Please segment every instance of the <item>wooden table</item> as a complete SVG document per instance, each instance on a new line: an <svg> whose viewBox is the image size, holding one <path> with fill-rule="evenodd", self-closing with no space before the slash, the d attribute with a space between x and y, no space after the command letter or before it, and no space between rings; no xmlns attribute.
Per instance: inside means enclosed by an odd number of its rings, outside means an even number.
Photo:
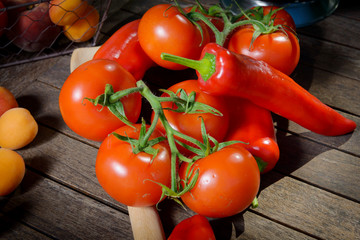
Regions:
<svg viewBox="0 0 360 240"><path fill-rule="evenodd" d="M36 62L0 69L0 85L5 86L13 92L21 106L29 109L39 124L39 133L35 140L28 146L18 151L25 159L27 171L21 186L10 196L0 198L0 239L132 239L132 235L127 208L111 199L103 190L96 179L94 166L99 143L86 140L73 133L64 123L59 111L58 98L61 87L69 74L69 64L70 56L66 55ZM241 239L360 239L360 135L359 126L353 133L337 137L325 137L311 132L281 117L274 116L281 156L276 168L271 172L261 176L261 188L258 195L259 207L225 219L209 219L218 239L229 239L233 222ZM324 102L360 125L360 7L343 1L333 15L309 27L298 29L301 48L300 62L292 77L301 85ZM167 237L176 224L193 214L168 200L160 204L160 215ZM147 74L144 79L157 87L167 87L187 76L189 70L175 73L154 67ZM133 18L140 18L146 9L161 1L146 1L134 0L126 3L116 17L121 25Z"/></svg>

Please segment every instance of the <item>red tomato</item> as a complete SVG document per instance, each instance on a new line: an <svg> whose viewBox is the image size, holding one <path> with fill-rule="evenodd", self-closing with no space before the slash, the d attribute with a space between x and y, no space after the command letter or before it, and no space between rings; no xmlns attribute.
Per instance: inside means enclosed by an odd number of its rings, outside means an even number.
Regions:
<svg viewBox="0 0 360 240"><path fill-rule="evenodd" d="M150 58L160 66L173 70L178 70L185 69L185 66L161 59L161 53L167 53L191 59L198 59L204 46L209 42L209 35L205 27L203 28L203 39L201 33L197 27L188 20L185 16L180 13L176 7L173 7L169 4L159 4L149 9L142 17L139 26L138 33L140 45Z"/></svg>
<svg viewBox="0 0 360 240"><path fill-rule="evenodd" d="M284 9L276 10L280 8L281 7L273 6L255 6L257 7L253 7L249 10L247 10L251 12L248 14L248 18L258 20L262 22L266 25L268 25L272 23L269 21L273 21L273 25L275 26L277 25L281 25L289 30L296 31L296 25L291 15ZM271 11L272 13L271 17L267 16ZM245 20L245 17L240 18ZM273 12L276 11L275 13Z"/></svg>
<svg viewBox="0 0 360 240"><path fill-rule="evenodd" d="M292 32L284 30L285 32L280 30L269 34L262 34L256 38L251 47L251 43L254 32L254 27L246 27L238 29L230 39L228 46L229 50L237 53L246 55L265 62L280 71L288 75L292 73L298 64L300 56L300 48L298 40Z"/></svg>
<svg viewBox="0 0 360 240"><path fill-rule="evenodd" d="M201 215L214 218L220 218L234 215L246 209L253 201L259 189L260 181L260 173L256 161L246 149L239 147L232 147L231 146L222 149L210 155L195 162L193 166L194 172L199 171L199 175L196 183L190 192L185 193L181 198L184 203L193 211ZM186 171L188 164L182 163L179 174L181 179L186 179ZM191 175L190 180L192 179L193 175Z"/></svg>
<svg viewBox="0 0 360 240"><path fill-rule="evenodd" d="M282 10L279 10L270 18L274 20L274 25L282 25L290 30L295 31L296 31L296 26L294 21L292 17L285 9L280 9ZM266 15L270 13L270 11L272 11L278 9L279 9L279 7L273 6L263 6L263 14Z"/></svg>
<svg viewBox="0 0 360 240"><path fill-rule="evenodd" d="M209 113L201 114L188 114L180 113L169 110L164 110L164 113L167 120L170 123L171 127L180 132L198 140L202 142L201 123L201 116L203 119L206 127L207 133L219 141L223 140L227 132L229 119L229 115L225 107L224 100L218 97L207 94L201 91L198 85L197 80L185 80L187 81L180 82L167 89L175 93L176 93L179 88L184 89L188 95L189 94L194 91L196 94L196 101L206 104L216 109L221 112L224 116L217 116L213 114ZM163 108L172 108L176 107L170 102L163 102L162 105ZM164 128L160 120L157 125L158 129L164 132ZM163 94L163 96L167 96L167 94Z"/></svg>
<svg viewBox="0 0 360 240"><path fill-rule="evenodd" d="M156 182L161 183L169 187L171 182L171 152L167 142L160 142L152 147L160 150L154 160L152 155L142 152L134 154L132 150L132 146L128 143L120 140L111 134L103 142L100 147L97 155L95 168L98 181L107 193L116 200L128 206L133 206L138 207L155 205L160 200L162 189ZM135 124L136 129L128 126L124 126L115 131L118 134L132 138L138 139L140 130L140 124ZM162 136L159 132L154 131L149 140Z"/></svg>
<svg viewBox="0 0 360 240"><path fill-rule="evenodd" d="M208 19L220 32L223 31L224 26L224 22L222 18L218 17L212 16L203 13ZM216 38L214 33L212 29L206 24L205 25L207 30L209 34L210 40L210 42L216 42ZM189 12L193 11L193 6L184 8L184 11L188 13ZM196 8L195 11L201 13L201 10L198 8Z"/></svg>
<svg viewBox="0 0 360 240"><path fill-rule="evenodd" d="M120 120L105 107L100 105L95 106L90 102L84 99L85 97L94 99L99 95L104 93L106 84L111 84L115 92L124 89L130 88L136 86L136 81L133 76L116 62L111 60L105 60L99 59L89 61L81 65L71 73L63 85L60 93L59 100L60 111L65 122L75 133L85 138L97 141L101 141L110 133L125 124ZM137 93L121 99L123 104L127 118L132 122L136 122L140 114L141 108L141 95Z"/></svg>
<svg viewBox="0 0 360 240"><path fill-rule="evenodd" d="M199 215L195 215L182 221L175 227L168 239L169 240L215 240L215 236L211 226L209 222L206 217Z"/></svg>

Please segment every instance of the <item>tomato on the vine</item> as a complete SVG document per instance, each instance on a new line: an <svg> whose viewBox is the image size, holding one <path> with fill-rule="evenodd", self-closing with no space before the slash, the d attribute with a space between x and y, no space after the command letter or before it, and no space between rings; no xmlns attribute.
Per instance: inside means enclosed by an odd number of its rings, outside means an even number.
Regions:
<svg viewBox="0 0 360 240"><path fill-rule="evenodd" d="M237 29L230 37L227 46L230 51L249 56L267 63L276 69L288 75L292 73L298 64L300 56L300 48L298 39L296 35L296 26L294 21L290 14L285 10L281 8L273 6L266 6L262 7L254 7L248 10L248 19L260 21L265 28L261 30L259 27L255 27L251 25L245 25ZM240 20L240 21L245 19L244 15Z"/></svg>
<svg viewBox="0 0 360 240"><path fill-rule="evenodd" d="M161 53L168 53L187 58L194 59L198 59L204 46L209 42L209 34L205 26L202 29L202 35L200 30L182 14L176 7L169 4L159 4L149 9L143 16L140 21L138 32L140 45L150 58L160 66L173 70L179 70L187 68L182 65L163 60L161 58Z"/></svg>
<svg viewBox="0 0 360 240"><path fill-rule="evenodd" d="M104 93L106 84L112 84L114 92L124 89L130 88L136 86L136 81L131 74L116 62L111 60L98 59L89 61L81 65L71 73L63 85L60 92L59 101L60 111L65 122L75 133L85 138L96 141L101 141L110 133L125 124L105 107L100 105L96 105L83 98L90 98L94 99L98 96ZM124 109L125 114L129 121L136 122L140 114L141 108L141 94L135 93L121 99Z"/></svg>
<svg viewBox="0 0 360 240"><path fill-rule="evenodd" d="M121 140L112 134L102 142L97 155L95 168L98 181L105 191L114 199L128 206L140 207L145 206L152 206L159 202L162 194L162 189L159 183L170 187L171 177L171 152L166 140L154 145L153 148L159 150L155 157L145 152L134 153L131 145L127 142ZM140 128L140 124L134 124L135 129L129 126L124 126L115 131L115 133L134 139L139 139ZM162 136L161 132L154 131L149 140Z"/></svg>
<svg viewBox="0 0 360 240"><path fill-rule="evenodd" d="M187 181L192 179L196 171L199 173L197 181L192 189L181 197L182 201L192 210L197 213L208 217L219 218L231 216L236 214L246 209L251 204L259 190L260 180L260 174L258 166L253 156L245 149L241 147L233 147L229 146L211 154L206 157L196 161L191 167L192 170L187 173L188 163L183 163L180 168L179 174L181 179Z"/></svg>
<svg viewBox="0 0 360 240"><path fill-rule="evenodd" d="M292 32L285 30L279 30L269 34L262 34L259 36L252 42L255 29L252 27L244 27L236 31L229 40L228 49L234 52L252 57L258 60L262 60L283 73L289 75L293 72L299 62L300 54L300 46L297 37Z"/></svg>
<svg viewBox="0 0 360 240"><path fill-rule="evenodd" d="M175 111L176 107L172 102L164 102L161 104L164 110L164 115L172 128L197 140L202 141L203 139L201 131L201 117L204 121L207 133L218 141L222 141L227 133L229 119L229 115L225 106L224 100L222 98L210 95L203 92L199 88L197 80L187 80L178 83L170 87L168 90L176 93L179 89L183 89L188 95L192 92L195 92L196 96L195 101L198 102L203 103L220 111L224 115L220 116L209 113L200 113L186 114L179 112L170 111L165 108L174 109ZM160 120L157 125L158 129L164 132L165 130ZM166 92L161 96L167 96ZM180 150L186 150L181 148ZM183 152L187 154L187 151ZM185 141L185 143L189 143Z"/></svg>
<svg viewBox="0 0 360 240"><path fill-rule="evenodd" d="M252 7L249 11L249 15L250 19L254 19L262 21L266 18L266 22L263 23L268 24L268 20L273 21L273 25L275 26L277 25L281 25L288 30L296 31L296 25L294 20L290 14L283 8L281 8L277 6L255 6L257 7ZM270 14L272 15L267 15Z"/></svg>

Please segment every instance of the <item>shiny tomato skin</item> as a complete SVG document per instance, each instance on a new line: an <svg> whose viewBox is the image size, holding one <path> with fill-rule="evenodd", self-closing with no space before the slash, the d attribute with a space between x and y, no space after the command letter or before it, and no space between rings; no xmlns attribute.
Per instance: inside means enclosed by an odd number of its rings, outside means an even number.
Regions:
<svg viewBox="0 0 360 240"><path fill-rule="evenodd" d="M285 9L280 9L282 10L278 10L272 17L273 20L274 18L274 26L278 25L282 25L289 30L296 31L296 25L292 17ZM263 11L264 15L265 15L269 14L269 12L280 8L276 6L263 6Z"/></svg>
<svg viewBox="0 0 360 240"><path fill-rule="evenodd" d="M285 33L282 31L278 31L268 34L263 34L256 38L251 47L252 38L255 30L251 27L244 27L235 32L229 40L228 49L239 54L243 54L251 57L255 59L263 61L280 71L288 75L292 73L298 64L300 56L300 48L298 40L292 32L288 31Z"/></svg>
<svg viewBox="0 0 360 240"><path fill-rule="evenodd" d="M207 218L201 215L197 214L180 222L178 225L176 225L171 234L167 240L215 240L215 236L212 228Z"/></svg>
<svg viewBox="0 0 360 240"><path fill-rule="evenodd" d="M296 31L296 25L294 20L290 14L285 10L287 9L282 9L280 10L279 10L271 16L271 18L274 22L273 23L274 26L278 25L282 25L284 27L288 30L290 30L294 32ZM281 7L275 6L261 6L261 7L263 10L263 15L265 16L267 15L272 11L279 9ZM260 8L258 7L252 7L252 9L256 8ZM251 18L254 16L252 15L248 16Z"/></svg>
<svg viewBox="0 0 360 240"><path fill-rule="evenodd" d="M94 99L99 95L104 93L106 84L111 84L115 92L124 89L130 88L136 86L136 81L132 75L115 61L109 60L99 59L89 61L83 64L73 71L62 86L59 97L59 103L60 111L65 122L69 128L79 135L85 138L96 141L102 141L110 133L125 124L109 111L107 108L100 105L95 106L87 100L84 100L85 97ZM136 122L140 114L141 108L141 95L137 93L128 96L121 100L124 106L126 116L132 122Z"/></svg>
<svg viewBox="0 0 360 240"><path fill-rule="evenodd" d="M193 166L194 172L199 169L199 176L195 185L191 191L184 194L181 198L184 203L193 211L201 215L214 218L221 218L231 216L241 212L247 208L251 204L259 190L260 180L260 173L256 161L250 153L245 149L241 147L226 147L206 157L195 162ZM186 174L187 162L181 165L179 174L181 179L185 179Z"/></svg>
<svg viewBox="0 0 360 240"><path fill-rule="evenodd" d="M141 207L154 205L159 202L162 191L160 186L156 182L164 184L170 188L171 177L170 164L171 152L167 142L161 142L153 146L155 149L159 149L157 156L152 160L152 155L143 152L136 154L132 153L132 148L130 144L120 140L111 134L102 142L97 155L95 168L98 181L105 191L112 197L119 202L128 206ZM132 138L138 139L140 130L140 124L135 124L135 130L129 126L124 126L114 131L118 134ZM150 138L150 140L157 137L162 136L158 131L155 131Z"/></svg>
<svg viewBox="0 0 360 240"><path fill-rule="evenodd" d="M204 46L209 42L209 34L204 25L203 29L203 39L198 28L193 24L183 15L179 11L176 7L173 7L169 4L159 4L149 9L142 17L139 26L138 33L140 45L147 54L154 62L163 67L168 69L177 70L185 69L185 66L161 59L161 53L167 53L191 59L198 59Z"/></svg>
<svg viewBox="0 0 360 240"><path fill-rule="evenodd" d="M202 142L203 140L201 130L201 117L203 118L207 132L211 136L218 140L219 142L223 140L227 132L229 120L229 115L227 110L223 99L219 97L213 96L205 93L200 90L197 80L187 80L178 83L172 86L168 90L176 93L178 89L182 89L186 91L187 95L194 91L196 94L196 101L206 104L216 109L221 112L224 116L217 116L213 114L209 113L201 114L188 114L180 113L169 110L164 110L165 117L170 124L173 129L189 136L198 140ZM162 105L163 108L174 108L171 102L163 102ZM163 132L165 131L163 126L161 122L159 121L156 128ZM184 148L178 148L184 153L190 154ZM167 96L167 94L163 94L163 96Z"/></svg>

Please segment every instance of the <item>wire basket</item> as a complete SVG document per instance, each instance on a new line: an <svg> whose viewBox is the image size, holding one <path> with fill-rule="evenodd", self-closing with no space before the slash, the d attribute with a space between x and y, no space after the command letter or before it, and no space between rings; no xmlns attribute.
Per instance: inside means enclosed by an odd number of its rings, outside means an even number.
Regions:
<svg viewBox="0 0 360 240"><path fill-rule="evenodd" d="M98 22L85 31L84 36L89 31L93 31L90 38L87 40L81 38L76 38L72 37L70 31L66 30L77 24L76 21L72 24L67 26L61 26L53 23L49 23L51 20L49 16L49 9L54 6L61 7L60 5L55 5L49 0L23 0L23 4L0 6L0 68L2 68L14 65L43 59L47 58L71 53L75 48L89 46L95 46L101 37L100 32L102 26L107 17L107 13L111 4L111 0L87 0L85 4L92 6L98 12L99 18ZM80 15L73 11L79 18L89 22L85 15ZM15 1L8 0L3 2L7 3ZM71 0L61 0L64 1L73 1ZM65 11L67 9L60 8ZM42 9L39 9L41 5Z"/></svg>

